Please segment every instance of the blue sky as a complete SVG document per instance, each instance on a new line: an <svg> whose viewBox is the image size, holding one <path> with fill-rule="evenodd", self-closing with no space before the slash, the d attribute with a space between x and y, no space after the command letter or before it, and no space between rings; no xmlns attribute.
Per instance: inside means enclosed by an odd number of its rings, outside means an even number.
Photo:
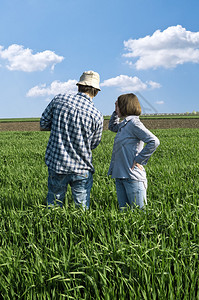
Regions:
<svg viewBox="0 0 199 300"><path fill-rule="evenodd" d="M178 113L199 111L199 20L198 16L199 6L199 0L83 0L0 0L0 88L1 92L0 101L0 118L40 117L44 109L55 94L62 92L73 92L77 90L76 83L83 71L94 70L100 74L100 81L101 91L94 100L95 106L105 115L111 114L117 97L122 94L132 92L138 95L143 109L143 113L152 113L156 111L160 113Z"/></svg>

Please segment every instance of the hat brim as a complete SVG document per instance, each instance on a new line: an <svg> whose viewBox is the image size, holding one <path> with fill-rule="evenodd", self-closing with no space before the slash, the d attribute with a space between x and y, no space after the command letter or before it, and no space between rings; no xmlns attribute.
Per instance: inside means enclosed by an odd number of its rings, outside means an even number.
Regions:
<svg viewBox="0 0 199 300"><path fill-rule="evenodd" d="M98 87L93 85L91 85L87 82L86 81L82 81L80 82L79 82L75 85L79 86L77 85L82 85L92 87L100 91L102 90Z"/></svg>

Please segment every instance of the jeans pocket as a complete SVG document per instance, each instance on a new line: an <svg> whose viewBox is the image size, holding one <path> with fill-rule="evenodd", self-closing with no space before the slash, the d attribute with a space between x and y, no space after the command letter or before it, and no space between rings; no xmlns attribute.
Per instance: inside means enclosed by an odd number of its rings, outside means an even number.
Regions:
<svg viewBox="0 0 199 300"><path fill-rule="evenodd" d="M54 171L49 169L49 183L51 186L58 187L65 187L66 185L66 175L64 174L59 174L55 172Z"/></svg>

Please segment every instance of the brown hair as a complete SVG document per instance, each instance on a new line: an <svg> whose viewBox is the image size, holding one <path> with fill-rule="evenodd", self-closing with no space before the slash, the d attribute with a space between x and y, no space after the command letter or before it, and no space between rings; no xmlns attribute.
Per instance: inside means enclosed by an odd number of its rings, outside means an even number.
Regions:
<svg viewBox="0 0 199 300"><path fill-rule="evenodd" d="M121 115L124 116L134 115L139 116L141 113L141 107L138 99L137 96L132 93L128 94L124 94L119 96L118 99L118 105Z"/></svg>
<svg viewBox="0 0 199 300"><path fill-rule="evenodd" d="M99 90L93 87L89 86L82 85L78 84L78 91L83 93L87 93L91 96L89 97L95 97L98 93Z"/></svg>

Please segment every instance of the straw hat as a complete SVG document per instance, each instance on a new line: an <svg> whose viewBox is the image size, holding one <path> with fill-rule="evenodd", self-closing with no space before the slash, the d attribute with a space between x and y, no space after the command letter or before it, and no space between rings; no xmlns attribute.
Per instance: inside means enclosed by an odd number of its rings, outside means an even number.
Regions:
<svg viewBox="0 0 199 300"><path fill-rule="evenodd" d="M83 85L90 86L99 90L101 90L99 86L100 78L99 74L97 72L91 71L85 71L80 78L79 82L75 85Z"/></svg>

